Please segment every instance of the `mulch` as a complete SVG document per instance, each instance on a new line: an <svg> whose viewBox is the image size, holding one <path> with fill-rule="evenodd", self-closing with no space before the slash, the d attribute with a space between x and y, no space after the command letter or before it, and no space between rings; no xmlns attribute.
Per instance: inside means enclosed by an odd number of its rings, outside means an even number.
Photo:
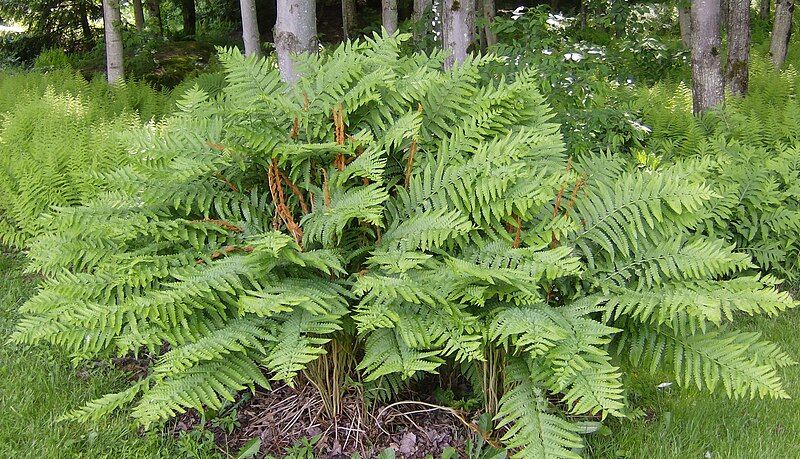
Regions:
<svg viewBox="0 0 800 459"><path fill-rule="evenodd" d="M467 419L468 415L424 400L410 400L367 408L357 390L351 389L343 395L339 415L334 418L328 415L319 392L310 384L306 383L295 388L284 385L276 386L270 391L259 391L238 401L236 413L238 425L230 434L208 422L205 427L212 430L221 448L234 454L253 438L261 438L261 449L256 457L261 458L271 455L281 457L287 449L303 439L316 438L315 452L319 458L350 458L357 453L363 458L375 457L386 448L392 448L398 458L423 458L430 455L438 456L448 447L453 448L463 457L465 443L475 429ZM202 421L196 412L187 412L171 423L173 435L194 428Z"/></svg>

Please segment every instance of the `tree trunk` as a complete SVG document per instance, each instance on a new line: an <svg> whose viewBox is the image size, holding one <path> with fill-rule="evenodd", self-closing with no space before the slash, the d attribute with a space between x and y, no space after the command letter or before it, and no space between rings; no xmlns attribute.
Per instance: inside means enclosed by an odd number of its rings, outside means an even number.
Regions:
<svg viewBox="0 0 800 459"><path fill-rule="evenodd" d="M135 24L137 30L141 32L144 28L144 13L143 11L142 0L133 0L133 4Z"/></svg>
<svg viewBox="0 0 800 459"><path fill-rule="evenodd" d="M728 33L728 53L726 79L731 94L742 96L747 93L749 78L748 72L749 62L750 34L750 0L729 0Z"/></svg>
<svg viewBox="0 0 800 459"><path fill-rule="evenodd" d="M183 22L183 33L185 36L194 37L196 34L196 11L195 0L181 0L181 10Z"/></svg>
<svg viewBox="0 0 800 459"><path fill-rule="evenodd" d="M491 28L494 22L496 14L495 0L483 0L482 5L483 5L484 33L487 47L494 46L497 42L497 36Z"/></svg>
<svg viewBox="0 0 800 459"><path fill-rule="evenodd" d="M151 22L156 26L158 36L163 36L163 22L161 14L160 5L160 0L147 0L147 3L146 3L150 17Z"/></svg>
<svg viewBox="0 0 800 459"><path fill-rule="evenodd" d="M382 0L382 23L387 32L391 34L397 31L398 25L398 11L397 0Z"/></svg>
<svg viewBox="0 0 800 459"><path fill-rule="evenodd" d="M770 49L770 53L774 64L777 69L781 68L786 58L788 45L791 33L794 4L794 0L779 0L776 5L775 16L772 33Z"/></svg>
<svg viewBox="0 0 800 459"><path fill-rule="evenodd" d="M108 82L112 84L124 78L123 53L123 49L121 31L121 17L119 5L119 0L103 0L103 8L106 54L107 72Z"/></svg>
<svg viewBox="0 0 800 459"><path fill-rule="evenodd" d="M580 6L580 10L579 14L580 18L580 25L581 29L586 29L588 20L587 4L587 0L581 0Z"/></svg>
<svg viewBox="0 0 800 459"><path fill-rule="evenodd" d="M432 0L414 0L413 12L414 26L414 40L417 45L419 45L423 37L427 34L430 29L431 23L430 18L433 5Z"/></svg>
<svg viewBox="0 0 800 459"><path fill-rule="evenodd" d="M698 114L722 104L724 100L724 83L721 70L720 57L721 42L720 29L720 0L695 0L691 7L692 53L692 71L693 113Z"/></svg>
<svg viewBox="0 0 800 459"><path fill-rule="evenodd" d="M691 47L691 8L688 6L678 6L678 15L680 30L681 39L685 47Z"/></svg>
<svg viewBox="0 0 800 459"><path fill-rule="evenodd" d="M353 38L353 32L357 26L356 9L355 0L341 0L342 10L342 19L344 36L345 40Z"/></svg>
<svg viewBox="0 0 800 459"><path fill-rule="evenodd" d="M81 2L79 5L79 10L80 22L83 36L86 43L94 43L94 37L92 29L89 20L88 14L85 3Z"/></svg>
<svg viewBox="0 0 800 459"><path fill-rule="evenodd" d="M474 2L470 1L461 2L458 0L443 0L442 29L443 45L445 50L450 53L444 63L445 69L449 69L456 63L462 63L466 58L470 46L474 38L474 21L475 17L474 6Z"/></svg>
<svg viewBox="0 0 800 459"><path fill-rule="evenodd" d="M275 48L282 77L286 82L294 83L299 77L292 55L307 52L316 52L318 48L316 26L316 0L277 0L277 18L274 31Z"/></svg>
<svg viewBox="0 0 800 459"><path fill-rule="evenodd" d="M764 20L768 20L770 16L770 12L772 0L760 0L759 7L759 15L760 19Z"/></svg>
<svg viewBox="0 0 800 459"><path fill-rule="evenodd" d="M255 0L240 0L240 4L245 55L250 56L261 56L260 39L260 35L258 27L257 14Z"/></svg>

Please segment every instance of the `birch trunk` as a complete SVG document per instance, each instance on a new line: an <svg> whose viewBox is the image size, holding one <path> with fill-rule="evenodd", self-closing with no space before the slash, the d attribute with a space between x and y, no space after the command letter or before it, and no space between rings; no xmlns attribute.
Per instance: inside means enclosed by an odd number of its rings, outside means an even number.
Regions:
<svg viewBox="0 0 800 459"><path fill-rule="evenodd" d="M123 55L123 49L121 31L121 18L119 4L119 0L103 0L103 4L105 39L106 54L107 74L108 82L112 84L124 78Z"/></svg>
<svg viewBox="0 0 800 459"><path fill-rule="evenodd" d="M245 53L248 56L261 56L260 37L258 26L255 0L240 0L240 5L242 21L243 38Z"/></svg>
<svg viewBox="0 0 800 459"><path fill-rule="evenodd" d="M689 6L678 6L678 15L680 30L681 39L685 47L691 47L691 10Z"/></svg>
<svg viewBox="0 0 800 459"><path fill-rule="evenodd" d="M142 0L133 0L133 5L135 24L136 29L141 32L144 28L144 14L143 9Z"/></svg>
<svg viewBox="0 0 800 459"><path fill-rule="evenodd" d="M769 19L772 0L760 0L759 5L759 15L760 19L765 20Z"/></svg>
<svg viewBox="0 0 800 459"><path fill-rule="evenodd" d="M397 0L382 0L382 23L384 28L386 29L388 33L392 34L398 30L398 11Z"/></svg>
<svg viewBox="0 0 800 459"><path fill-rule="evenodd" d="M474 2L470 1L448 0L443 0L442 17L442 34L444 50L451 52L444 63L445 70L451 68L454 64L463 62L466 58L470 46L474 38L474 20L475 16L474 7Z"/></svg>
<svg viewBox="0 0 800 459"><path fill-rule="evenodd" d="M496 14L495 0L482 0L483 9L484 29L484 33L487 47L494 46L497 42L497 36L491 28L494 22Z"/></svg>
<svg viewBox="0 0 800 459"><path fill-rule="evenodd" d="M414 0L413 10L414 30L414 40L417 45L419 45L422 39L428 32L430 30L431 24L430 18L432 10L432 0Z"/></svg>
<svg viewBox="0 0 800 459"><path fill-rule="evenodd" d="M749 66L750 31L750 0L729 0L728 33L728 54L726 76L727 85L732 94L742 96L747 92L749 80L748 70Z"/></svg>
<svg viewBox="0 0 800 459"><path fill-rule="evenodd" d="M345 40L353 38L353 32L357 25L356 16L356 9L355 0L341 0L342 12L342 17L343 31Z"/></svg>
<svg viewBox="0 0 800 459"><path fill-rule="evenodd" d="M777 69L781 68L785 60L792 27L792 19L794 4L794 0L779 0L776 5L775 16L772 33L770 49L770 54L774 64Z"/></svg>
<svg viewBox="0 0 800 459"><path fill-rule="evenodd" d="M275 48L278 59L278 63L283 80L289 83L294 83L300 77L293 59L293 55L306 52L316 52L318 48L316 25L316 0L277 0L277 18L274 31Z"/></svg>
<svg viewBox="0 0 800 459"><path fill-rule="evenodd" d="M693 113L698 114L723 104L724 99L724 83L722 75L720 59L721 40L720 33L720 0L695 0L691 7L692 53L692 71Z"/></svg>

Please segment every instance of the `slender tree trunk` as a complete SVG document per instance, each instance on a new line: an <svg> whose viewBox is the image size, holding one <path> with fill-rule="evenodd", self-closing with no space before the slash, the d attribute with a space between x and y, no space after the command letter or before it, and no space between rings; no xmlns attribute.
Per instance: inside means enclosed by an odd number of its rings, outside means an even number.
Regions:
<svg viewBox="0 0 800 459"><path fill-rule="evenodd" d="M417 45L419 45L423 36L426 36L431 27L430 14L432 11L432 0L414 0L414 9L413 14L414 24L414 40Z"/></svg>
<svg viewBox="0 0 800 459"><path fill-rule="evenodd" d="M195 0L181 0L181 10L183 22L183 31L184 35L194 37L196 34L196 11Z"/></svg>
<svg viewBox="0 0 800 459"><path fill-rule="evenodd" d="M124 78L123 53L123 49L121 31L121 18L119 4L119 0L103 0L104 23L107 71L108 82L112 84Z"/></svg>
<svg viewBox="0 0 800 459"><path fill-rule="evenodd" d="M685 47L691 47L691 9L689 5L685 6L678 6L678 15L680 30L681 39Z"/></svg>
<svg viewBox="0 0 800 459"><path fill-rule="evenodd" d="M788 45L791 33L794 4L794 0L778 0L775 11L775 16L772 33L770 49L770 53L774 64L777 69L781 68L785 60L787 53Z"/></svg>
<svg viewBox="0 0 800 459"><path fill-rule="evenodd" d="M94 43L94 35L90 24L88 15L85 3L81 2L79 5L79 10L80 22L83 36L86 43Z"/></svg>
<svg viewBox="0 0 800 459"><path fill-rule="evenodd" d="M260 37L258 26L256 5L254 0L240 0L240 5L242 21L243 39L245 51L245 55L250 56L261 56Z"/></svg>
<svg viewBox="0 0 800 459"><path fill-rule="evenodd" d="M353 38L353 32L357 26L356 9L356 5L355 0L341 0L342 12L342 19L344 36L345 40Z"/></svg>
<svg viewBox="0 0 800 459"><path fill-rule="evenodd" d="M307 52L316 52L318 48L316 25L316 0L277 0L277 18L274 31L275 48L282 77L286 82L293 83L300 77L293 60L292 55Z"/></svg>
<svg viewBox="0 0 800 459"><path fill-rule="evenodd" d="M760 19L765 20L769 19L772 0L760 0L759 7L759 15Z"/></svg>
<svg viewBox="0 0 800 459"><path fill-rule="evenodd" d="M580 10L579 14L580 18L580 25L581 29L586 29L588 20L587 4L587 0L581 0L580 6Z"/></svg>
<svg viewBox="0 0 800 459"><path fill-rule="evenodd" d="M161 14L160 5L160 0L147 0L147 3L146 3L150 17L150 21L154 24L157 30L157 34L162 37L164 32L163 27L163 22Z"/></svg>
<svg viewBox="0 0 800 459"><path fill-rule="evenodd" d="M749 78L748 72L749 64L750 32L750 0L729 0L728 33L728 54L726 76L728 87L732 94L741 96L747 93Z"/></svg>
<svg viewBox="0 0 800 459"><path fill-rule="evenodd" d="M483 7L484 31L486 43L487 47L495 45L497 42L497 36L491 28L494 22L496 14L495 0L483 0L482 3Z"/></svg>
<svg viewBox="0 0 800 459"><path fill-rule="evenodd" d="M691 7L692 53L692 74L693 108L694 113L698 114L720 105L724 102L724 83L721 70L720 55L721 44L720 27L720 0L695 0Z"/></svg>
<svg viewBox="0 0 800 459"><path fill-rule="evenodd" d="M397 0L382 0L382 22L383 26L387 31L388 33L392 34L397 31L398 25L398 11Z"/></svg>
<svg viewBox="0 0 800 459"><path fill-rule="evenodd" d="M135 24L137 30L141 32L144 28L144 13L143 11L142 0L133 0L133 4Z"/></svg>
<svg viewBox="0 0 800 459"><path fill-rule="evenodd" d="M474 2L469 1L461 2L458 0L443 0L442 34L443 38L444 49L450 52L450 54L444 63L445 69L451 68L454 64L463 62L466 58L470 46L474 38L474 21L475 17L474 6Z"/></svg>

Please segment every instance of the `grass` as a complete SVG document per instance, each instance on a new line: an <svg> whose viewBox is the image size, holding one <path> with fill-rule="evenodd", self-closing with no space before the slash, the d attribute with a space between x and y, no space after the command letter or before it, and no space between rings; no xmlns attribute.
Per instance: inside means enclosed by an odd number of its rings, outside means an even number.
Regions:
<svg viewBox="0 0 800 459"><path fill-rule="evenodd" d="M666 378L653 377L648 374L634 374L631 384L637 394L632 403L645 410L645 416L635 420L610 422L612 435L595 435L589 439L589 457L598 458L749 458L800 458L800 381L800 365L783 370L785 387L791 396L792 400L728 400L723 393L712 395L678 388L674 385L668 389L662 390L655 388L659 383L671 381ZM794 310L775 318L761 318L749 320L741 329L762 331L764 338L780 343L785 350L800 361L800 310Z"/></svg>
<svg viewBox="0 0 800 459"><path fill-rule="evenodd" d="M27 348L8 343L8 337L17 318L16 308L34 292L36 280L22 273L23 257L18 255L0 255L0 458L93 458L141 458L182 457L171 454L173 441L156 434L141 435L124 417L115 417L93 425L57 422L57 418L68 410L101 395L121 388L123 375L118 372L99 368L89 369L72 367L66 355L45 347Z"/></svg>

